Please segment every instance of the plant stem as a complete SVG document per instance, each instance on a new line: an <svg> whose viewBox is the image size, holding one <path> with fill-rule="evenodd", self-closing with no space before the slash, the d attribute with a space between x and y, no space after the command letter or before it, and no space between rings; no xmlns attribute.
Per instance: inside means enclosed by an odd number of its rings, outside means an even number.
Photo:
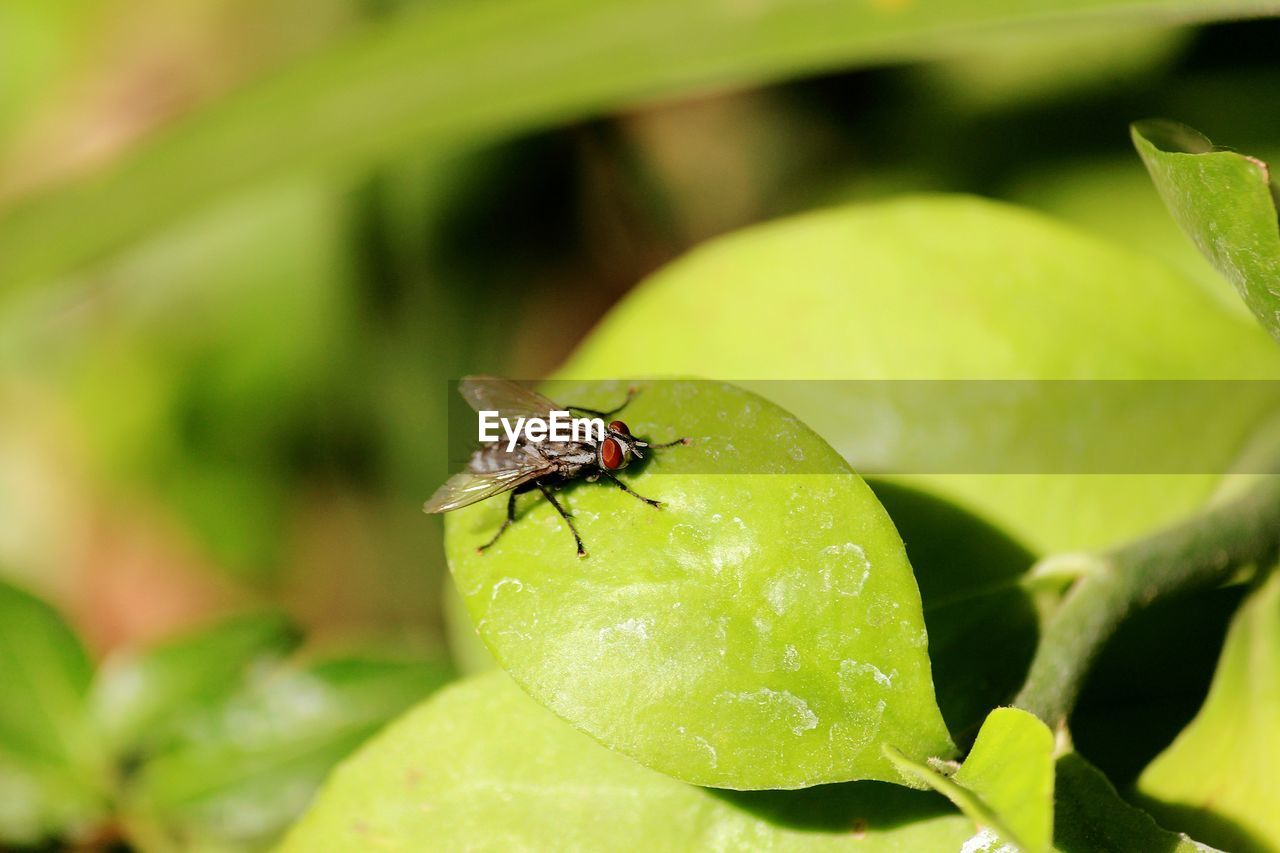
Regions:
<svg viewBox="0 0 1280 853"><path fill-rule="evenodd" d="M1280 476L1267 475L1235 499L1211 507L1175 525L1101 555L1095 570L1077 579L1044 629L1024 685L1012 704L1033 713L1053 728L1064 722L1073 707L1085 679L1101 647L1130 614L1161 598L1222 583L1241 567L1264 564L1280 551Z"/></svg>

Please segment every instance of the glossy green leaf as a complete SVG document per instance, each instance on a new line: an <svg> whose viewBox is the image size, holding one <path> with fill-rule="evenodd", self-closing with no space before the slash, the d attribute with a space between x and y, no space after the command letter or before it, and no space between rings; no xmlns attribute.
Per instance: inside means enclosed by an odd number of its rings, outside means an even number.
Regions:
<svg viewBox="0 0 1280 853"><path fill-rule="evenodd" d="M1167 825L1188 831L1197 837L1233 850L1270 850L1280 836L1280 789L1276 784L1280 762L1280 572L1273 571L1264 585L1252 593L1234 617L1208 697L1198 715L1177 738L1140 776L1138 787L1149 810Z"/></svg>
<svg viewBox="0 0 1280 853"><path fill-rule="evenodd" d="M183 715L220 700L242 683L251 665L280 657L295 648L302 638L287 618L276 614L249 614L230 618L151 648L117 654L105 662L97 674L89 702L100 730L116 751L129 751L163 736Z"/></svg>
<svg viewBox="0 0 1280 853"><path fill-rule="evenodd" d="M1077 753L1069 752L1057 760L1055 777L1054 847L1064 853L1129 853L1133 851L1163 851L1167 853L1208 853L1215 849L1181 834L1162 829L1151 816L1122 799L1106 777Z"/></svg>
<svg viewBox="0 0 1280 853"><path fill-rule="evenodd" d="M876 782L854 782L795 791L726 792L691 786L641 766L591 740L536 704L500 672L490 672L449 687L396 722L335 771L310 809L285 840L283 851L464 849L631 850L641 838L649 849L708 849L904 851L978 849L988 841L970 818L953 812L939 796ZM1211 849L1159 828L1150 817L1122 800L1103 776L1073 752L1058 758L1050 781L1042 760L1029 783L1054 792L1054 849L1069 853L1097 853L1156 850L1183 853ZM1022 742L1015 736L990 754L1016 761L1024 748L1043 757L1043 732ZM1024 795L999 778L992 780L1002 802L1012 803ZM1038 803L1036 833L1043 833L1046 809ZM1009 729L1030 730L1016 721Z"/></svg>
<svg viewBox="0 0 1280 853"><path fill-rule="evenodd" d="M678 779L729 789L792 788L853 779L899 779L879 749L887 742L913 757L949 754L953 749L935 702L919 596L899 535L872 492L823 441L783 410L724 382L643 382L625 417L634 434L660 441L686 434L693 444L658 451L642 469L623 475L633 490L665 502L658 511L606 483L582 483L564 495L591 556L582 560L555 509L535 495L521 517L490 551L477 553L504 518L506 500L499 497L450 514L446 530L450 568L481 636L500 664L542 703L604 743ZM555 391L559 399L600 406L625 394L626 384L602 383ZM729 454L737 474L727 473L722 454Z"/></svg>
<svg viewBox="0 0 1280 853"><path fill-rule="evenodd" d="M786 219L713 241L653 275L617 306L570 360L562 375L575 378L670 375L695 369L703 376L735 380L772 398L810 425L840 451L853 457L864 447L894 447L903 422L887 416L869 420L857 385L843 398L825 383L756 382L780 379L1236 379L1280 377L1280 353L1255 324L1222 309L1210 296L1160 263L1018 208L969 197L925 196L839 208ZM1219 478L1212 475L946 475L894 478L920 491L955 502L976 517L986 519L1035 553L1099 548L1137 536L1190 511L1212 494ZM1224 471L1261 415L1255 411L1221 412L1194 437L1167 431L1151 437L1173 449L1190 440L1220 455ZM949 412L916 412L910 425L989 449L990 425L956 422Z"/></svg>
<svg viewBox="0 0 1280 853"><path fill-rule="evenodd" d="M501 672L490 672L446 689L395 723L334 772L311 809L285 839L284 851L395 850L635 850L638 843L653 851L709 849L907 851L956 850L972 832L972 824L934 794L876 782L856 782L797 791L724 792L692 786L653 771L603 747L535 703Z"/></svg>
<svg viewBox="0 0 1280 853"><path fill-rule="evenodd" d="M901 770L919 779L948 797L985 832L976 837L981 840L966 849L994 850L1010 842L1025 853L1041 853L1049 849L1053 826L1054 772L1054 738L1046 725L1033 715L1015 708L998 708L989 715L964 763L952 773L943 766L932 766L909 760L891 750L890 755Z"/></svg>
<svg viewBox="0 0 1280 853"><path fill-rule="evenodd" d="M662 375L695 369L708 376L739 379L794 412L842 452L854 457L865 446L892 446L905 419L869 419L856 392L841 398L836 384L753 380L965 378L1064 379L1274 378L1280 375L1280 353L1251 319L1223 310L1215 299L1161 264L1017 208L972 198L933 196L839 208L772 223L711 242L643 282L610 313L561 373L575 378ZM938 700L956 738L967 740L990 708L1009 701L1023 678L1037 635L1037 613L1019 577L1038 554L1098 547L1132 538L1186 513L1208 498L1219 484L1212 475L1126 476L1027 474L878 478L872 484L904 536L923 598ZM1253 428L1255 413L1221 412L1190 437L1157 432L1151 441L1200 443L1221 450L1224 467ZM984 425L957 422L950 412L914 411L914 428L991 443Z"/></svg>
<svg viewBox="0 0 1280 853"><path fill-rule="evenodd" d="M1238 0L1213 5L1194 0L1046 0L1030 6L1021 0L950 0L926 4L835 0L800 3L760 0L749 6L669 0L639 4L616 0L509 0L501 3L432 3L419 14L394 18L191 117L106 170L33 198L0 220L0 287L61 274L223 195L261 180L319 171L360 169L409 145L448 145L599 113L634 102L712 86L747 85L831 68L950 54L979 34L1057 28L1070 21L1145 22L1154 14L1190 22L1277 10L1275 0Z"/></svg>
<svg viewBox="0 0 1280 853"><path fill-rule="evenodd" d="M449 674L436 665L351 659L328 661L302 670L285 666L257 672L245 688L186 722L179 736L143 764L127 785L124 814L132 841L150 847L197 847L263 844L301 812L329 769L386 722L443 684Z"/></svg>
<svg viewBox="0 0 1280 853"><path fill-rule="evenodd" d="M1280 220L1276 209L1280 191L1271 179L1267 164L1256 158L1214 147L1210 141L1190 128L1167 121L1145 121L1132 126L1132 139L1168 209L1197 247L1232 284L1260 322L1276 339L1280 341Z"/></svg>

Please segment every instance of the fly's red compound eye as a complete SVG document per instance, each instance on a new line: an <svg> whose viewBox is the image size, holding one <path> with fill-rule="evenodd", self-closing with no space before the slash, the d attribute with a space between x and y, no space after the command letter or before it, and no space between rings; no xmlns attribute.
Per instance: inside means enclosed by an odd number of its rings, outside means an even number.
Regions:
<svg viewBox="0 0 1280 853"><path fill-rule="evenodd" d="M615 470L621 467L624 457L623 451L619 442L613 438L608 438L602 443L600 454L601 461L605 468L609 470Z"/></svg>
<svg viewBox="0 0 1280 853"><path fill-rule="evenodd" d="M629 436L630 432L628 426L620 420L614 420L609 425L608 430Z"/></svg>

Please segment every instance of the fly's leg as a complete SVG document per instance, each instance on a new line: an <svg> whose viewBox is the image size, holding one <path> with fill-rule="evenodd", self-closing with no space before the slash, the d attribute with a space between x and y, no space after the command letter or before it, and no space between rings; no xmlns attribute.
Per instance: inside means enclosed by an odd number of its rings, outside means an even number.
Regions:
<svg viewBox="0 0 1280 853"><path fill-rule="evenodd" d="M652 444L646 445L651 449L665 449L680 445L688 445L692 442L690 438L685 437L669 442L658 444Z"/></svg>
<svg viewBox="0 0 1280 853"><path fill-rule="evenodd" d="M662 503L658 500L646 498L633 490L612 473L606 470L601 472L623 491L653 507L661 509Z"/></svg>
<svg viewBox="0 0 1280 853"><path fill-rule="evenodd" d="M517 492L512 491L509 496L506 518L498 530L490 540L477 548L478 553L482 553L495 544L498 539L513 522L515 518Z"/></svg>
<svg viewBox="0 0 1280 853"><path fill-rule="evenodd" d="M628 389L627 396L621 404L609 410L600 410L578 406L568 406L569 409L589 414L601 418L607 418L622 411L631 401L638 392L637 388L633 387Z"/></svg>
<svg viewBox="0 0 1280 853"><path fill-rule="evenodd" d="M573 523L570 516L556 499L548 488L540 482L535 483L543 495L557 511L565 521L574 537L578 556L583 558L587 555L580 536Z"/></svg>

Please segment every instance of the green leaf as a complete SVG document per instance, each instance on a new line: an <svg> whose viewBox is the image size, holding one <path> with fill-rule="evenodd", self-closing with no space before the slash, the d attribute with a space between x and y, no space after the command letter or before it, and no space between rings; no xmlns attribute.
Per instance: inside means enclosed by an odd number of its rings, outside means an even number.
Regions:
<svg viewBox="0 0 1280 853"><path fill-rule="evenodd" d="M445 622L447 643L452 661L461 674L470 675L489 670L497 666L491 654L480 639L477 630L451 577L446 576L442 593L443 603L443 617Z"/></svg>
<svg viewBox="0 0 1280 853"><path fill-rule="evenodd" d="M1029 104L1046 105L1093 90L1110 90L1148 80L1176 60L1194 34L1191 28L1152 27L1150 19L1131 25L1118 25L1114 20L1064 28L1046 28L1029 33L1001 34L988 38L974 37L959 56L921 65L913 70L929 94L944 99L955 108L971 111L991 111Z"/></svg>
<svg viewBox="0 0 1280 853"><path fill-rule="evenodd" d="M759 0L748 6L668 0L638 4L619 0L510 0L500 3L439 3L410 16L396 16L288 70L247 88L163 133L107 169L30 199L0 221L0 288L47 278L73 269L226 194L261 181L321 171L351 172L412 145L447 146L600 113L639 101L712 86L750 85L836 67L939 56L968 43L976 34L1061 29L1066 22L1147 22L1153 14L1189 22L1277 10L1275 0L1237 0L1229 4L1206 4L1199 0L1066 0L951 0L945 3L869 3L862 0Z"/></svg>
<svg viewBox="0 0 1280 853"><path fill-rule="evenodd" d="M244 689L186 722L181 733L163 752L147 759L127 786L124 819L134 843L156 846L258 845L266 842L301 812L329 769L391 718L443 684L449 675L437 665L352 659L323 662L302 670L283 666L257 674Z"/></svg>
<svg viewBox="0 0 1280 853"><path fill-rule="evenodd" d="M571 378L670 375L694 366L709 377L737 379L794 412L844 454L855 456L865 447L893 447L903 426L990 446L990 425L918 409L868 420L862 385L770 380L813 379L1073 379L1272 378L1280 376L1280 353L1252 320L1223 310L1216 300L1163 265L1018 208L972 198L932 196L844 207L779 221L711 242L654 275L615 307L561 372ZM992 707L1010 700L1022 679L1037 636L1036 612L1020 577L1038 554L1094 549L1141 535L1192 510L1211 496L1221 479L1211 475L1026 475L948 475L878 478L871 483L903 535L923 599L938 700L952 733L963 740ZM1225 470L1259 413L1222 411L1191 436L1158 431L1149 439L1175 449L1191 440L1220 452ZM1046 416L1031 409L1028 424Z"/></svg>
<svg viewBox="0 0 1280 853"><path fill-rule="evenodd" d="M1151 816L1122 800L1106 777L1075 752L1069 752L1054 760L1054 738L1047 726L1031 714L1014 708L998 708L989 715L970 753L958 770L949 771L945 763L922 764L894 755L895 763L906 773L912 774L948 797L981 829L964 846L965 851L1009 851L1011 847L1026 852L1054 850L1063 853L1124 853L1135 850L1165 850L1174 853L1191 853L1213 849L1159 827Z"/></svg>
<svg viewBox="0 0 1280 853"><path fill-rule="evenodd" d="M1148 814L1124 801L1104 775L1077 753L1069 752L1058 759L1056 766L1054 829L1054 847L1064 853L1128 853L1136 850L1175 853L1205 853L1214 849L1180 834L1162 829Z"/></svg>
<svg viewBox="0 0 1280 853"><path fill-rule="evenodd" d="M1159 195L1152 192L1151 176L1143 169L1135 168L1132 156L1126 152L1080 160L1028 163L1003 196L1006 200L1025 205L1126 246L1132 250L1164 261L1190 280L1205 288L1228 310L1251 316L1233 288L1187 238L1169 215Z"/></svg>
<svg viewBox="0 0 1280 853"><path fill-rule="evenodd" d="M904 423L989 451L991 424L958 422L948 412L906 411L868 420L864 385L766 381L805 379L1269 379L1280 377L1280 353L1255 324L1221 309L1212 298L1162 264L1018 208L968 197L924 196L834 209L777 221L711 242L660 271L630 293L583 344L561 374L573 378L672 375L694 366L704 376L740 381L796 414L838 450L853 457L866 447L895 447ZM1098 549L1135 537L1193 510L1211 496L1220 478L1214 475L946 475L895 477L895 482L949 501L994 525L1034 553ZM1259 411L1221 412L1193 436L1166 429L1150 439L1173 451L1191 441L1218 455L1225 471L1260 417Z"/></svg>
<svg viewBox="0 0 1280 853"><path fill-rule="evenodd" d="M950 774L940 768L909 760L890 748L888 754L899 768L944 794L983 829L991 830L979 849L995 849L1005 843L1012 843L1026 853L1041 853L1049 849L1052 834L1054 786L1053 736L1045 724L1031 714L1015 708L997 708L988 716L970 753L958 770Z"/></svg>
<svg viewBox="0 0 1280 853"><path fill-rule="evenodd" d="M1271 180L1267 165L1259 159L1215 148L1208 139L1188 127L1165 121L1144 121L1131 126L1132 139L1168 209L1197 247L1232 284L1257 318L1273 337L1280 341L1280 220L1276 211L1280 191Z"/></svg>
<svg viewBox="0 0 1280 853"><path fill-rule="evenodd" d="M968 741L991 709L1015 695L1024 678L1039 635L1039 620L1031 588L1024 576L1035 557L992 524L952 503L919 491L881 480L869 482L903 537L921 594L937 701L950 731L961 741Z"/></svg>
<svg viewBox="0 0 1280 853"><path fill-rule="evenodd" d="M80 641L52 607L19 589L0 580L0 686L0 747L13 755L54 766L79 766L91 744L85 721L85 700L91 676L91 665Z"/></svg>
<svg viewBox="0 0 1280 853"><path fill-rule="evenodd" d="M80 641L53 608L22 590L0 580L0 842L28 844L82 830L98 817L103 808L104 760L85 717L85 701L92 668Z"/></svg>
<svg viewBox="0 0 1280 853"><path fill-rule="evenodd" d="M578 558L569 531L551 506L539 498L491 550L479 554L505 516L506 499L489 500L450 514L446 529L450 568L481 636L502 667L544 704L599 740L653 768L690 782L734 789L793 788L853 779L900 779L879 749L885 742L916 758L950 753L953 748L935 702L919 595L897 531L872 492L824 442L783 410L725 383L668 381L642 384L625 417L634 434L658 441L689 435L693 444L658 451L642 469L623 475L633 490L665 502L657 511L607 483L583 484L564 494L591 557ZM628 386L615 382L557 389L554 398L596 407L622 398ZM734 474L726 473L721 453L732 454Z"/></svg>
<svg viewBox="0 0 1280 853"><path fill-rule="evenodd" d="M1141 771L1189 724L1205 700L1232 616L1238 610L1247 590L1238 584L1155 602L1126 619L1101 651L1092 666L1083 691L1070 717L1072 744L1121 790L1131 790Z"/></svg>
<svg viewBox="0 0 1280 853"><path fill-rule="evenodd" d="M956 850L973 831L970 821L952 812L937 795L876 782L856 782L797 791L724 792L689 785L648 769L596 743L534 702L505 675L496 671L470 678L449 688L403 717L336 770L310 810L285 839L284 851L317 851L378 848L409 850L491 849L632 850L641 839L648 850L726 849L899 851Z"/></svg>
<svg viewBox="0 0 1280 853"><path fill-rule="evenodd" d="M82 779L75 770L51 767L11 756L0 747L0 845L32 846L55 839L65 840L86 835L103 815L105 809L101 781L88 775Z"/></svg>
<svg viewBox="0 0 1280 853"><path fill-rule="evenodd" d="M1280 571L1273 571L1263 586L1252 593L1234 617L1206 702L1191 724L1142 772L1137 786L1147 808L1167 825L1187 830L1211 842L1233 850L1268 850L1280 836L1280 791L1275 783L1280 762L1280 589Z"/></svg>
<svg viewBox="0 0 1280 853"><path fill-rule="evenodd" d="M302 637L289 620L279 614L252 614L233 617L145 650L117 654L106 661L98 673L89 699L92 712L103 735L117 752L129 751L162 738L177 720L220 699L243 682L252 663L281 657L296 647Z"/></svg>

